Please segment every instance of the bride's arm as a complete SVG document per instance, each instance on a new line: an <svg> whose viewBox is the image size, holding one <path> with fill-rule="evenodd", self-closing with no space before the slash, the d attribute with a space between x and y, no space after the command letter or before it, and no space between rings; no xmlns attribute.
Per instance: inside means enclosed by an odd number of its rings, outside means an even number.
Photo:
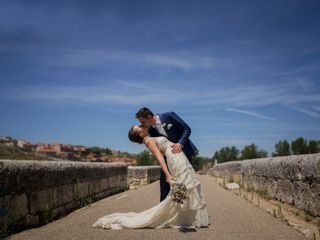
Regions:
<svg viewBox="0 0 320 240"><path fill-rule="evenodd" d="M150 139L146 144L147 148L151 151L158 161L162 169L166 176L168 182L170 182L170 181L173 177L170 173L165 162L163 157L158 147L157 146L156 141L152 139Z"/></svg>

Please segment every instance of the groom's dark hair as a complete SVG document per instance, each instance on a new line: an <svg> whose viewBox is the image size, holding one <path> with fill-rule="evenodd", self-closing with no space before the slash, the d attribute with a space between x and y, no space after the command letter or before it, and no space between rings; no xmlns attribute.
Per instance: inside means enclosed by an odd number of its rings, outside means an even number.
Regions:
<svg viewBox="0 0 320 240"><path fill-rule="evenodd" d="M154 116L153 112L149 109L146 107L141 108L136 114L136 118L138 119L139 118L148 118L149 115Z"/></svg>

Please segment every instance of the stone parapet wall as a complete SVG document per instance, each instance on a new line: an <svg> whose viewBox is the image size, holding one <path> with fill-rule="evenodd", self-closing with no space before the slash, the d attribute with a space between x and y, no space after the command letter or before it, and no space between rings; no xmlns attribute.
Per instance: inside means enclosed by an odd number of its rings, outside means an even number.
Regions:
<svg viewBox="0 0 320 240"><path fill-rule="evenodd" d="M8 224L13 222L16 229L22 229L34 226L42 225L48 222L87 204L105 197L128 189L127 180L127 164L117 163L96 163L82 162L60 161L42 161L20 160L0 160L0 224Z"/></svg>
<svg viewBox="0 0 320 240"><path fill-rule="evenodd" d="M320 154L308 154L306 155L299 155L280 157L274 157L258 159L239 161L230 162L218 164L209 170L209 174L215 175L219 177L228 177L236 175L241 175L241 183L248 189L267 194L269 197L291 204L315 217L320 217Z"/></svg>
<svg viewBox="0 0 320 240"><path fill-rule="evenodd" d="M160 179L160 171L161 167L159 166L129 166L128 169L128 184L130 187L130 189L136 189L140 187L148 184L158 180Z"/></svg>

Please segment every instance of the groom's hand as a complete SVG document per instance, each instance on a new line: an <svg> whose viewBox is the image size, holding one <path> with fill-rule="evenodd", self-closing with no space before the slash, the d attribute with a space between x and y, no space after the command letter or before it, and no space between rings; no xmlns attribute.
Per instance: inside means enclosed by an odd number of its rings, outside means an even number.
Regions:
<svg viewBox="0 0 320 240"><path fill-rule="evenodd" d="M181 150L183 146L179 143L176 143L171 146L172 150L172 153L177 153L181 152Z"/></svg>

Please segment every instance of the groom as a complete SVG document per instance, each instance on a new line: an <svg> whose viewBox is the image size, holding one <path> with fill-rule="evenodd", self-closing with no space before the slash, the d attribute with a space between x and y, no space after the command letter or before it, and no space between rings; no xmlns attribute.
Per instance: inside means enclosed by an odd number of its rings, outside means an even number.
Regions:
<svg viewBox="0 0 320 240"><path fill-rule="evenodd" d="M172 112L168 112L160 114L154 114L149 108L143 107L136 113L136 117L142 125L149 127L149 135L152 137L164 136L174 143L172 147L172 153L178 153L181 151L183 151L191 164L192 164L192 157L196 155L198 151L194 145L189 139L191 132L190 128L176 113ZM161 168L160 177L160 202L164 200L168 194L170 190L170 184L166 182L166 178L164 173ZM166 163L166 158L164 158L164 159Z"/></svg>

